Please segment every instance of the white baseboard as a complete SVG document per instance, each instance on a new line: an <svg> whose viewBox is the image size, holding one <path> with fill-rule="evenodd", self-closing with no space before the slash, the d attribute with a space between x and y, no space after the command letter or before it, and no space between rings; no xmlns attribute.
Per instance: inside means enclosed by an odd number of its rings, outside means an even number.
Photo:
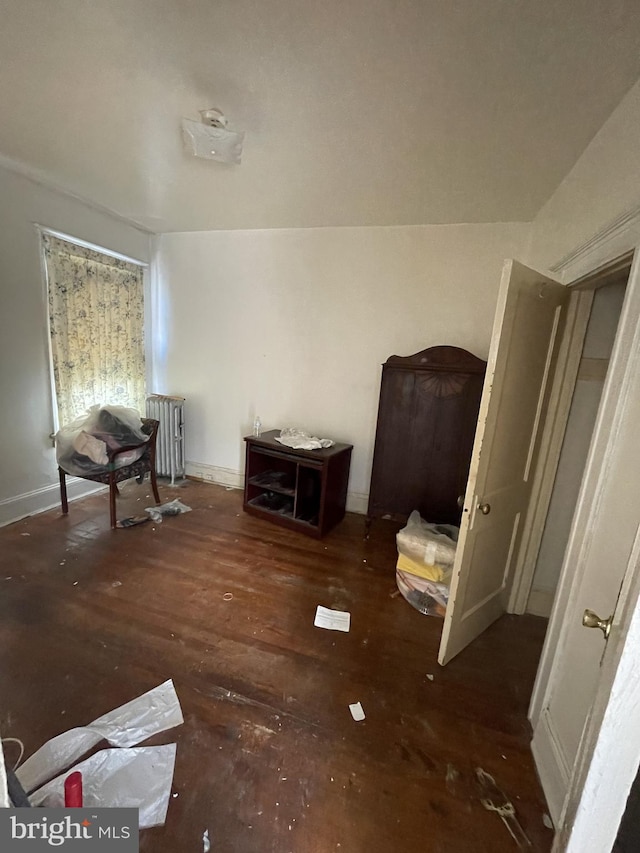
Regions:
<svg viewBox="0 0 640 853"><path fill-rule="evenodd" d="M547 618L549 618L551 613L555 595L555 591L544 589L540 589L532 588L527 601L526 613Z"/></svg>
<svg viewBox="0 0 640 853"><path fill-rule="evenodd" d="M232 469L195 462L187 461L185 468L186 476L194 479L234 488L241 489L244 487L244 480L242 472Z"/></svg>
<svg viewBox="0 0 640 853"><path fill-rule="evenodd" d="M60 491L59 484L55 483L11 498L0 501L0 528L29 516L60 506ZM67 477L67 492L69 502L106 489L104 485L73 477Z"/></svg>
<svg viewBox="0 0 640 853"><path fill-rule="evenodd" d="M240 489L244 489L244 475L242 471L195 462L186 461L186 475L191 478L224 486ZM347 492L346 511L362 514L366 514L368 503L368 495L355 492Z"/></svg>

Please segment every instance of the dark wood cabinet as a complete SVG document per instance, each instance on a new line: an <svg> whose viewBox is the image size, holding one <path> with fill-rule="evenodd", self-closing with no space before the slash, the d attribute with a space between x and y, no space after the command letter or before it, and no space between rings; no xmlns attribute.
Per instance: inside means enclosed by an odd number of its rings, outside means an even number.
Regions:
<svg viewBox="0 0 640 853"><path fill-rule="evenodd" d="M344 518L352 445L336 443L333 447L317 450L294 450L275 441L280 430L272 430L257 436L246 436L246 455L244 501L243 508L249 513L320 539Z"/></svg>
<svg viewBox="0 0 640 853"><path fill-rule="evenodd" d="M383 366L381 388L367 519L367 530L373 518L388 517L402 523L415 508L423 518L431 522L459 524L461 509L458 499L465 491L483 385L486 362L462 349L446 346L428 348L409 357L391 356Z"/></svg>

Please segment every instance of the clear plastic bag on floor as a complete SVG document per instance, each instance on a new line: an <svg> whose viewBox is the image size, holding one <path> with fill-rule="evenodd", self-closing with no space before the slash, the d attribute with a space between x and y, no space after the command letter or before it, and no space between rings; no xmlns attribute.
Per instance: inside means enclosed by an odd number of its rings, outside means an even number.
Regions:
<svg viewBox="0 0 640 853"><path fill-rule="evenodd" d="M149 513L152 520L157 523L162 522L164 516L174 516L191 511L191 507L184 504L178 499L174 499L174 500L160 506L145 508L145 512Z"/></svg>
<svg viewBox="0 0 640 853"><path fill-rule="evenodd" d="M405 572L439 583L449 583L455 557L459 529L456 526L430 523L422 519L418 511L414 510L409 517L406 526L397 533L396 540L399 554L397 568Z"/></svg>
<svg viewBox="0 0 640 853"><path fill-rule="evenodd" d="M408 603L422 614L440 617L445 617L449 593L449 587L445 584L434 582L397 569L396 574L396 580L399 591Z"/></svg>

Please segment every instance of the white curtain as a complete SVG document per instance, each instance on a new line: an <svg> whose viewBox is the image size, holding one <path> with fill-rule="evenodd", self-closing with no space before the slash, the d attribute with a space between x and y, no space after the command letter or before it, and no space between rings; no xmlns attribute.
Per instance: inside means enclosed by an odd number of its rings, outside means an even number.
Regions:
<svg viewBox="0 0 640 853"><path fill-rule="evenodd" d="M47 274L52 357L59 421L61 426L82 415L92 405L116 404L133 407L144 415L145 386L143 269L139 266L71 243L48 234L42 234Z"/></svg>

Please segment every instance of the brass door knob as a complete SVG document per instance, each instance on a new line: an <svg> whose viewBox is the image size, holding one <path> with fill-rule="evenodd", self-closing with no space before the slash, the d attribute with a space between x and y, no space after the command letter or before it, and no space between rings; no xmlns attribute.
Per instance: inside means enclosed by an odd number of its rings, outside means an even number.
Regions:
<svg viewBox="0 0 640 853"><path fill-rule="evenodd" d="M487 515L490 513L491 509L491 505L488 503L478 503L477 508L483 515Z"/></svg>
<svg viewBox="0 0 640 853"><path fill-rule="evenodd" d="M602 620L596 613L589 609L585 609L582 619L582 626L589 628L597 628L601 629L606 639L608 639L611 630L613 618L613 614L607 620Z"/></svg>

